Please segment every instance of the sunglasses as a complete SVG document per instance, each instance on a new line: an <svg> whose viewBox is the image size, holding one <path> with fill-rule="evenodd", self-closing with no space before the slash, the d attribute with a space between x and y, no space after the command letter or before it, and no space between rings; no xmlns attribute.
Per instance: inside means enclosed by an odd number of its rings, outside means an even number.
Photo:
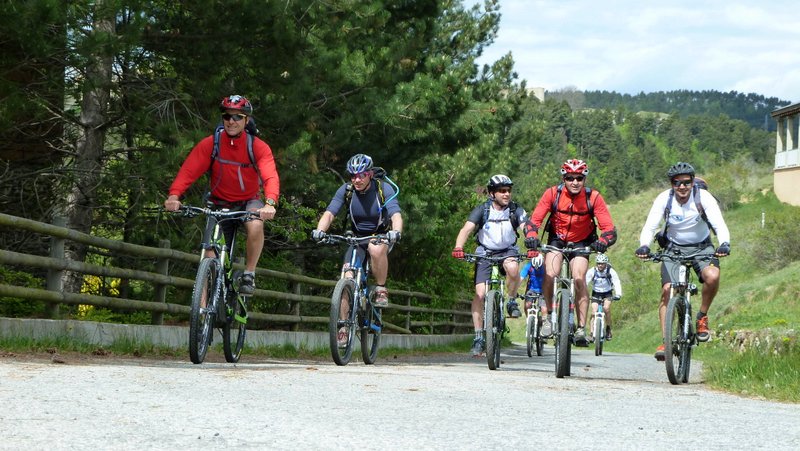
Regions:
<svg viewBox="0 0 800 451"><path fill-rule="evenodd" d="M352 174L351 176L351 180L365 179L369 176L370 172L368 171L364 172L361 172L356 174Z"/></svg>
<svg viewBox="0 0 800 451"><path fill-rule="evenodd" d="M693 181L694 180L688 179L690 180L672 180L672 186L677 187L681 186L688 187L692 185Z"/></svg>
<svg viewBox="0 0 800 451"><path fill-rule="evenodd" d="M568 182L576 181L580 182L584 181L585 177L583 176L564 176L564 180Z"/></svg>
<svg viewBox="0 0 800 451"><path fill-rule="evenodd" d="M512 189L508 188L502 188L498 189L494 192L502 194L511 193Z"/></svg>
<svg viewBox="0 0 800 451"><path fill-rule="evenodd" d="M236 114L230 114L226 113L221 116L224 121L228 121L232 119L237 122L241 121L247 117L246 115Z"/></svg>

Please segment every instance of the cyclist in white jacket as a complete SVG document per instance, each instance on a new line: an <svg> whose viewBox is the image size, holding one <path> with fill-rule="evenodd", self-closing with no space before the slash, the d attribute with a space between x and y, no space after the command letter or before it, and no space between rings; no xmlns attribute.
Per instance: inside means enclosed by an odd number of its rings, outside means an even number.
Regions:
<svg viewBox="0 0 800 451"><path fill-rule="evenodd" d="M612 302L620 299L622 295L622 288L620 279L615 269L611 266L607 255L601 253L596 256L595 261L596 265L588 270L586 277L587 285L592 285L591 308L590 313L593 315L597 310L599 302L602 302L606 327L605 334L605 339L610 341L612 339L611 326L611 306ZM595 340L592 334L590 341ZM590 334L594 332L593 327Z"/></svg>
<svg viewBox="0 0 800 451"><path fill-rule="evenodd" d="M694 183L695 170L689 163L678 162L669 169L667 173L673 188L660 193L655 200L640 235L640 246L636 251L636 256L642 259L649 258L651 240L656 237L661 247L678 250L685 255L706 251L714 255L711 259L696 258L693 264L694 269L703 285L701 306L697 314L697 323L696 328L698 341L704 342L710 339L707 313L719 288L720 276L719 258L730 254L730 234L716 199L707 190L697 188ZM677 274L678 262L664 261L661 266L662 292L659 314L663 335L667 304L669 300L670 284L670 274ZM655 356L656 360L664 360L664 344L657 348ZM719 245L715 250L711 237L712 228L717 236ZM665 220L665 230L659 232L661 220Z"/></svg>

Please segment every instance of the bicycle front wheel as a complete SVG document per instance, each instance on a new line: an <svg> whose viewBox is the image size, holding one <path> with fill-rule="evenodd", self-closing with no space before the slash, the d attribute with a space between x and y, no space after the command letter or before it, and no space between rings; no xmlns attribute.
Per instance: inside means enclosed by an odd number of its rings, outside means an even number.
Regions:
<svg viewBox="0 0 800 451"><path fill-rule="evenodd" d="M486 308L486 317L483 322L488 325L485 332L486 338L486 353L488 366L490 370L496 370L500 365L500 342L503 329L501 322L501 306L502 296L499 291L493 290L487 293L485 298Z"/></svg>
<svg viewBox="0 0 800 451"><path fill-rule="evenodd" d="M213 337L213 326L216 313L214 309L221 292L221 269L218 260L211 258L203 258L199 265L193 290L189 326L189 352L191 363L198 364L203 362Z"/></svg>
<svg viewBox="0 0 800 451"><path fill-rule="evenodd" d="M534 346L538 343L536 339L536 325L537 317L533 315L529 315L526 319L526 348L528 357L532 357L533 355Z"/></svg>
<svg viewBox="0 0 800 451"><path fill-rule="evenodd" d="M371 289L369 302L366 307L366 311L362 314L360 321L361 326L360 331L362 357L365 364L373 364L376 360L380 343L382 327L380 311L374 307L375 292Z"/></svg>
<svg viewBox="0 0 800 451"><path fill-rule="evenodd" d="M593 322L594 324L593 333L595 348L595 355L598 356L602 355L603 350L604 338L604 322L602 318L595 315Z"/></svg>
<svg viewBox="0 0 800 451"><path fill-rule="evenodd" d="M688 382L691 359L691 341L685 331L688 330L686 323L687 318L685 301L683 295L676 295L671 298L667 307L665 322L665 336L664 340L665 348L665 358L666 370L669 381L675 385Z"/></svg>
<svg viewBox="0 0 800 451"><path fill-rule="evenodd" d="M234 363L238 362L244 345L246 333L247 314L245 304L245 298L231 291L226 302L226 316L223 328L223 348L225 356L227 362Z"/></svg>
<svg viewBox="0 0 800 451"><path fill-rule="evenodd" d="M570 303L570 293L567 289L562 289L557 292L556 301L558 304L558 313L555 343L555 352L556 356L555 361L556 377L559 378L570 375L570 364L571 350L569 316L570 311L569 307Z"/></svg>
<svg viewBox="0 0 800 451"><path fill-rule="evenodd" d="M356 323L352 320L355 316L354 302L355 296L355 282L351 279L340 279L335 286L331 299L329 327L330 348L332 357L335 363L340 366L347 365L351 358L353 350L353 345ZM343 339L339 340L340 336L340 331ZM345 318L341 319L343 313Z"/></svg>

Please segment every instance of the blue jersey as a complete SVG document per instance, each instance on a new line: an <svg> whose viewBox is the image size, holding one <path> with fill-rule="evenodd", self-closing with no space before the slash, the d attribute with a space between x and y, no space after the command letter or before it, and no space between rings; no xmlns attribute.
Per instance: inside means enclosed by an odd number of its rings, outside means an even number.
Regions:
<svg viewBox="0 0 800 451"><path fill-rule="evenodd" d="M533 267L529 259L522 268L520 274L521 278L528 277L528 282L526 292L533 291L538 293L542 293L542 285L545 272L544 265L543 265L538 268Z"/></svg>

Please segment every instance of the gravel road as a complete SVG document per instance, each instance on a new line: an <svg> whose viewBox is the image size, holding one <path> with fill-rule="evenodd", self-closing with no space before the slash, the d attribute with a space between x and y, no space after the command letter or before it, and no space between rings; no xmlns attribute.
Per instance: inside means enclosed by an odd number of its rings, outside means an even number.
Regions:
<svg viewBox="0 0 800 451"><path fill-rule="evenodd" d="M380 355L376 365L368 366L356 361L343 368L326 361L260 360L237 364L123 359L96 357L62 356L49 360L0 355L0 449L218 449L232 447L247 449L523 449L649 449L706 448L733 449L800 449L800 405L749 399L711 391L698 380L683 386L669 385L662 365L648 355L610 354L595 358L592 349L573 352L573 376L558 380L554 375L552 348L546 348L546 356L528 358L521 346L504 351L501 369L490 372L484 360L462 355L403 357Z"/></svg>

